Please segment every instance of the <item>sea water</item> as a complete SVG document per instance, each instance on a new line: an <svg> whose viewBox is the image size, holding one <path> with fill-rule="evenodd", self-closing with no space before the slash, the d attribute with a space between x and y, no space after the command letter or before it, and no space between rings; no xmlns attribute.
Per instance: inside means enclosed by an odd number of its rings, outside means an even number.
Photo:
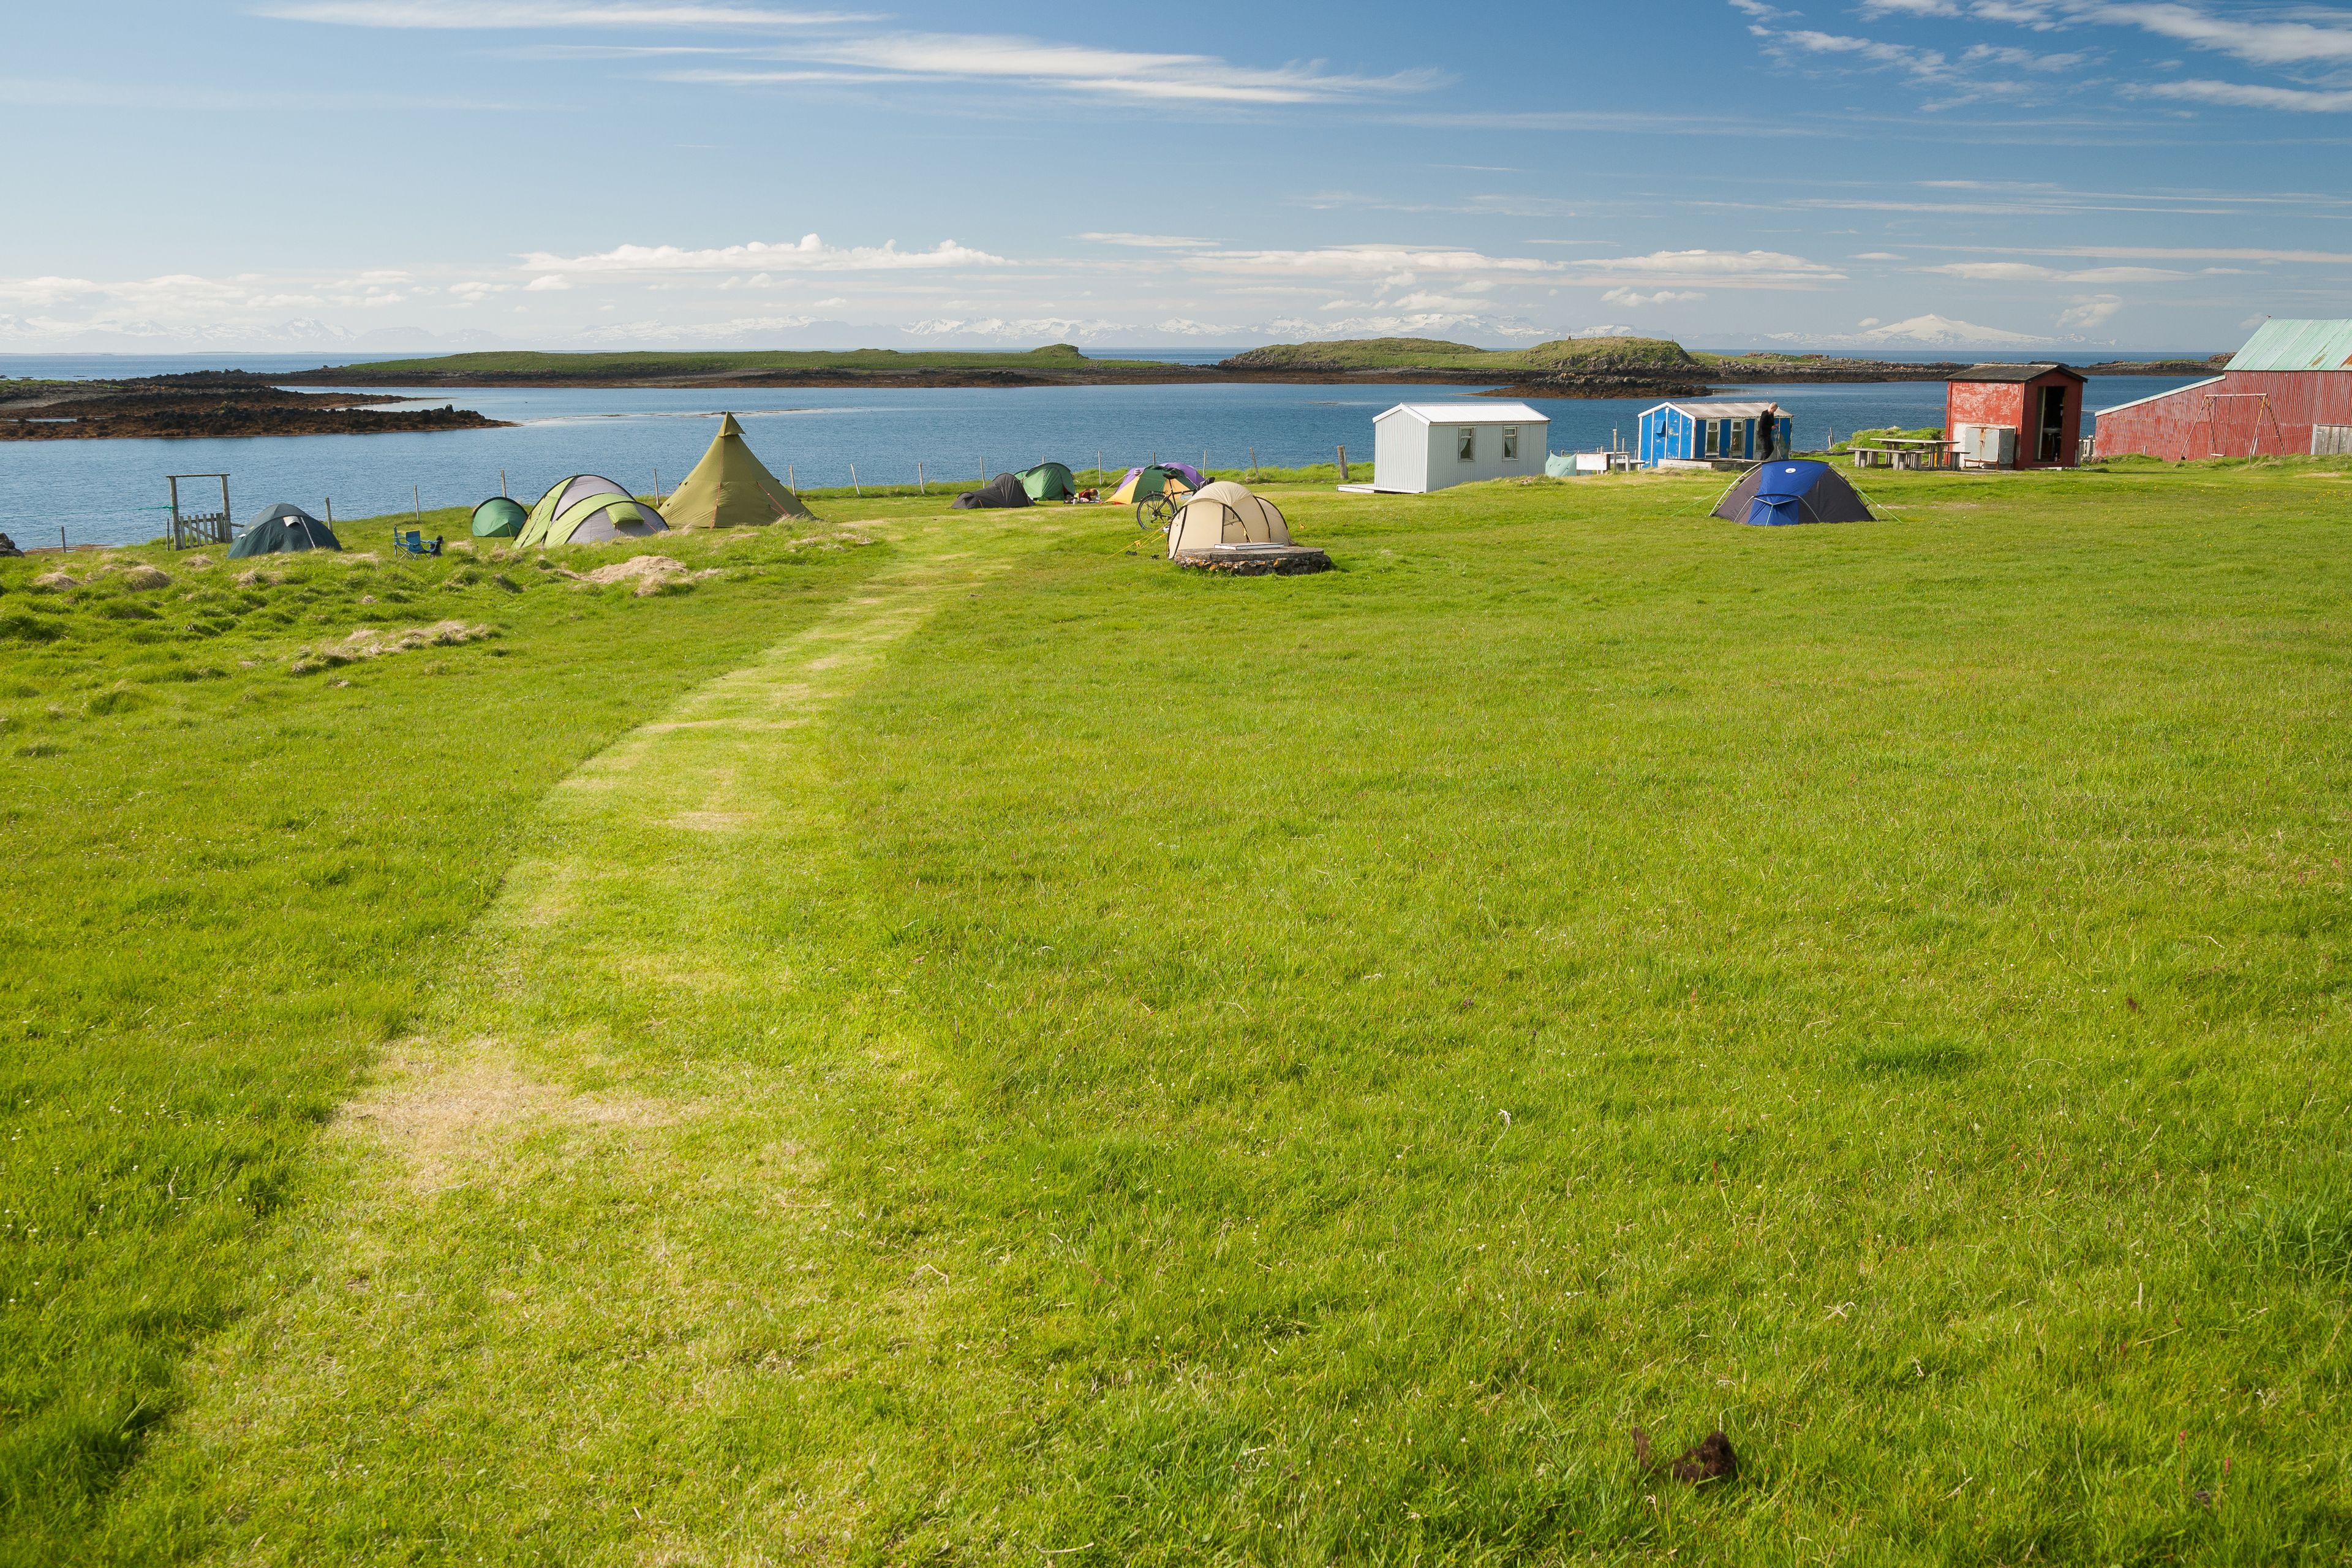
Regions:
<svg viewBox="0 0 2352 1568"><path fill-rule="evenodd" d="M598 473L642 493L675 488L709 444L719 412L734 412L766 466L804 488L928 483L954 486L1052 458L1081 470L1176 458L1221 475L1245 475L1252 461L1273 468L1329 462L1343 444L1358 479L1370 479L1374 416L1400 402L1459 400L1477 388L1401 383L1377 385L1236 384L885 389L436 388L419 402L477 409L514 427L440 432L225 438L0 442L0 528L23 546L69 543L131 543L159 537L169 517L166 475L228 472L233 512L242 521L283 500L345 519L465 505L504 491L528 501L570 473ZM1792 415L1798 445L1809 448L1863 426L1937 426L1943 420L1942 382L1738 386L1717 395L1774 400ZM1532 401L1551 421L1548 446L1558 453L1631 444L1645 398ZM2086 389L2093 410L2171 389L2192 377L2098 377ZM140 374L121 362L91 374ZM194 493L216 498L207 480Z"/></svg>

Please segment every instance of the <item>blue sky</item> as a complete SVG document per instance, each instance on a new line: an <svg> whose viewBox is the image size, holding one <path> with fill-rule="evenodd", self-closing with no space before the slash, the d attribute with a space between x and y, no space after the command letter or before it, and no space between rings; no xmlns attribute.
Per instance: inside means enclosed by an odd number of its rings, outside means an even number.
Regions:
<svg viewBox="0 0 2352 1568"><path fill-rule="evenodd" d="M2264 315L2351 315L2352 7L2033 0L1430 5L779 5L750 0L84 0L12 12L0 63L1 188L16 220L0 233L0 352L113 347L750 346L1229 343L1409 331L1497 344L1624 329L1707 345L2231 347Z"/></svg>

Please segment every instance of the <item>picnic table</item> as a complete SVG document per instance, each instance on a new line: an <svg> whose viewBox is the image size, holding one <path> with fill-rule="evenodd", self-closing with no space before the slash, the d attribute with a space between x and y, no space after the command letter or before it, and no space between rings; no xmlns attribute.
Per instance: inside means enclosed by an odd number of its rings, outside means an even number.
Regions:
<svg viewBox="0 0 2352 1568"><path fill-rule="evenodd" d="M1940 468L1957 467L1958 442L1940 437L1880 437L1866 445L1855 445L1849 448L1851 463L1857 468L1881 467L1898 469Z"/></svg>

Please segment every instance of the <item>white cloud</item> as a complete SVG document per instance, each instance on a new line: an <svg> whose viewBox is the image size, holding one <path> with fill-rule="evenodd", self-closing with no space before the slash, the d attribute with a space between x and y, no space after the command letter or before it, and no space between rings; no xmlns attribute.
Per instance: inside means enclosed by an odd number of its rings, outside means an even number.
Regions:
<svg viewBox="0 0 2352 1568"><path fill-rule="evenodd" d="M2120 246L2073 246L2041 247L1930 247L1927 248L2000 254L2146 259L2232 260L2321 264L2352 264L2352 253L2261 247L2159 247Z"/></svg>
<svg viewBox="0 0 2352 1568"><path fill-rule="evenodd" d="M529 253L521 260L522 270L545 274L703 272L754 270L834 271L924 269L1005 265L1004 258L944 239L929 250L907 252L897 249L895 240L877 247L836 247L824 245L816 234L808 234L796 243L751 242L709 248L624 245L608 251L567 258L544 252Z"/></svg>
<svg viewBox="0 0 2352 1568"><path fill-rule="evenodd" d="M1775 289L1805 289L1843 279L1846 275L1832 268L1790 254L1759 250L1728 251L1696 249L1654 252L1645 256L1581 260L1558 264L1581 282L1654 287L1667 286Z"/></svg>
<svg viewBox="0 0 2352 1568"><path fill-rule="evenodd" d="M1888 261L1902 261L1908 258L1899 254L1882 251L1875 251L1858 254L1853 258L1862 260Z"/></svg>
<svg viewBox="0 0 2352 1568"><path fill-rule="evenodd" d="M1147 249L1190 249L1213 247L1216 242L1194 237L1121 232L1087 232L1077 235L1077 238L1097 243Z"/></svg>
<svg viewBox="0 0 2352 1568"><path fill-rule="evenodd" d="M1441 247L1418 248L1394 245L1365 244L1306 249L1222 250L1190 252L1178 258L1181 265L1193 270L1232 276L1347 279L1386 278L1405 288L1421 273L1456 277L1492 273L1530 275L1559 271L1565 264L1533 258L1492 257L1474 250Z"/></svg>
<svg viewBox="0 0 2352 1568"><path fill-rule="evenodd" d="M2352 112L2352 90L2315 90L2192 79L2182 81L2134 86L2126 89L2134 95L2178 100L2299 112Z"/></svg>
<svg viewBox="0 0 2352 1568"><path fill-rule="evenodd" d="M712 27L737 30L809 26L872 19L857 13L793 11L751 5L680 3L628 4L614 0L281 0L256 6L255 14L275 19L383 28L488 30L562 27Z"/></svg>
<svg viewBox="0 0 2352 1568"><path fill-rule="evenodd" d="M2086 330L2102 326L2123 307L2122 299L2113 295L2100 295L2079 300L2060 314L2057 324L2063 329Z"/></svg>
<svg viewBox="0 0 2352 1568"><path fill-rule="evenodd" d="M794 46L793 59L855 67L933 79L963 79L1049 85L1087 92L1158 100L1288 105L1424 90L1448 79L1433 70L1411 70L1377 78L1334 74L1311 62L1273 68L1237 66L1214 56L1119 50L1005 36L908 33L824 41Z"/></svg>
<svg viewBox="0 0 2352 1568"><path fill-rule="evenodd" d="M1023 342L1101 341L1128 330L1111 321L1055 317L1016 319L993 317L978 319L932 319L911 323L902 330L917 337L971 337Z"/></svg>
<svg viewBox="0 0 2352 1568"><path fill-rule="evenodd" d="M542 292L551 291L565 291L571 289L572 286L569 279L559 273L550 273L536 278L526 286L526 291Z"/></svg>
<svg viewBox="0 0 2352 1568"><path fill-rule="evenodd" d="M2352 26L2318 26L2311 21L2290 19L2292 9L2268 18L2223 17L2186 4L2103 4L2074 6L2075 14L2088 19L2130 26L2207 50L2224 53L2254 64L2276 66L2352 62ZM2340 16L2341 13L2313 10L2303 15Z"/></svg>
<svg viewBox="0 0 2352 1568"><path fill-rule="evenodd" d="M1633 308L1696 301L1707 297L1703 291L1683 291L1662 289L1645 294L1631 289L1620 288L1608 290L1601 296L1604 302L1629 308Z"/></svg>
<svg viewBox="0 0 2352 1568"><path fill-rule="evenodd" d="M91 280L51 276L24 279L0 279L0 301L22 306L50 307L100 290L101 286Z"/></svg>
<svg viewBox="0 0 2352 1568"><path fill-rule="evenodd" d="M2083 284L2169 280L2191 275L2179 270L2137 267L2109 267L2080 269L2072 271L2020 262L1956 262L1927 267L1918 270L1980 281L2058 281Z"/></svg>

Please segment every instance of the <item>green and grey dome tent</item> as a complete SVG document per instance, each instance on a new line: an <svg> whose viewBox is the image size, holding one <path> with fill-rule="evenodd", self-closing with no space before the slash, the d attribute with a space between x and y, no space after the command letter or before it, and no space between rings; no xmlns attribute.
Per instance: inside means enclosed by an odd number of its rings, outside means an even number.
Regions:
<svg viewBox="0 0 2352 1568"><path fill-rule="evenodd" d="M227 552L228 558L247 558L270 553L320 550L341 551L341 545L327 524L290 503L279 503L266 510L250 523Z"/></svg>
<svg viewBox="0 0 2352 1568"><path fill-rule="evenodd" d="M518 538L520 547L602 542L623 537L641 537L667 531L667 526L651 505L638 502L623 486L595 475L576 475L557 482L534 504Z"/></svg>

